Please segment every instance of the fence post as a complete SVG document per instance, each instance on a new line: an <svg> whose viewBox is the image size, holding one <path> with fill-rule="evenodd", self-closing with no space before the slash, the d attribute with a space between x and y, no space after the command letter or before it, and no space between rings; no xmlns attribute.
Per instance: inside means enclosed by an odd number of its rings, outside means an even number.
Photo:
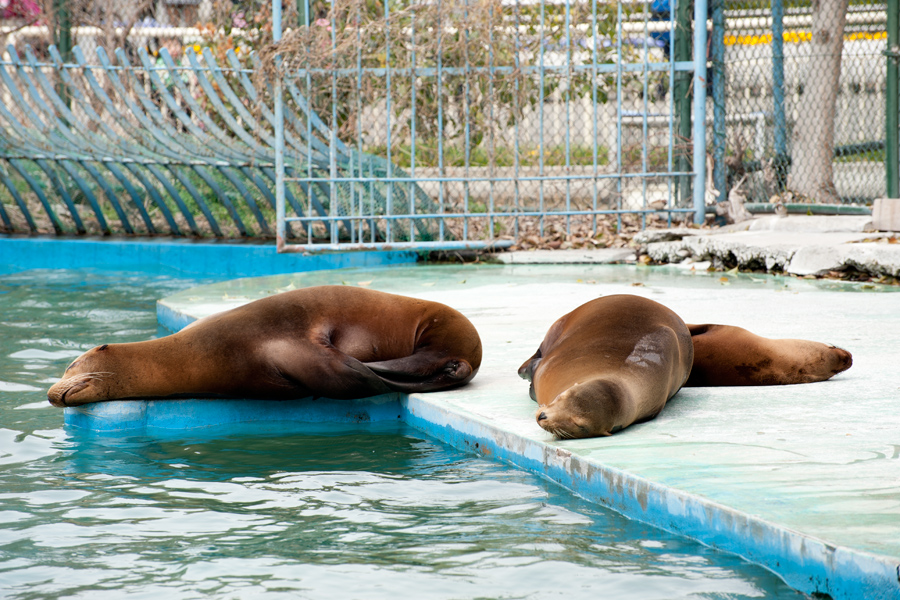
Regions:
<svg viewBox="0 0 900 600"><path fill-rule="evenodd" d="M885 152L886 186L886 196L890 198L900 198L900 147L900 103L898 103L898 76L900 69L900 15L900 0L888 0L887 22L886 81L886 129Z"/></svg>
<svg viewBox="0 0 900 600"><path fill-rule="evenodd" d="M286 240L285 207L285 179L284 156L284 120L282 90L282 76L279 69L280 65L276 57L274 73L275 79L273 83L274 105L275 150L276 194L276 248L278 252L282 251ZM280 0L272 0L272 27L273 43L277 44L282 38L282 4Z"/></svg>
<svg viewBox="0 0 900 600"><path fill-rule="evenodd" d="M693 184L693 202L695 213L694 222L701 225L705 220L706 141L706 116L707 48L707 0L694 0L694 40L693 57L694 61L693 88L693 133L692 138L694 179Z"/></svg>
<svg viewBox="0 0 900 600"><path fill-rule="evenodd" d="M771 4L772 14L772 43L773 103L774 151L775 149L774 166L778 192L782 191L786 182L788 165L786 121L784 102L784 52L783 47L784 27L783 23L784 15L784 7L783 0L772 0ZM758 160L763 157L753 157Z"/></svg>
<svg viewBox="0 0 900 600"><path fill-rule="evenodd" d="M719 193L718 201L723 201L727 200L727 168L725 163L726 145L725 71L724 48L725 21L724 14L724 0L712 0L712 28L711 51L712 64L713 126L713 149L714 167L713 182Z"/></svg>
<svg viewBox="0 0 900 600"><path fill-rule="evenodd" d="M61 56L64 63L69 63L73 61L72 50L72 38L70 10L65 0L54 0L55 23L55 27L53 27L54 41ZM65 84L60 80L57 84L57 92L60 97L67 106L71 107L71 97Z"/></svg>
<svg viewBox="0 0 900 600"><path fill-rule="evenodd" d="M673 94L677 126L677 138L679 146L683 149L691 138L691 81L687 72L678 70L675 75ZM676 0L675 11L675 30L672 42L672 55L675 62L687 62L691 60L691 53L692 25L690 8L691 4L690 0ZM679 205L684 206L690 194L690 178L686 176L678 176L678 194ZM686 150L682 150L677 153L676 171L683 173L691 170Z"/></svg>

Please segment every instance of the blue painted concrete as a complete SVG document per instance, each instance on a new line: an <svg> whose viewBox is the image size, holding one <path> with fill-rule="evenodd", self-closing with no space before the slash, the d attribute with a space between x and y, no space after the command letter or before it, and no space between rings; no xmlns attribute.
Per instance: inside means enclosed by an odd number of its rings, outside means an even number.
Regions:
<svg viewBox="0 0 900 600"><path fill-rule="evenodd" d="M356 267L373 267L396 264L413 263L417 260L417 253L410 251L355 252L309 255L277 253L274 245L245 242L176 240L172 239L128 240L119 238L65 239L54 237L21 237L0 235L0 273L36 269L96 268L216 278L230 278Z"/></svg>
<svg viewBox="0 0 900 600"><path fill-rule="evenodd" d="M770 569L796 589L837 599L895 600L900 597L900 568L893 559L830 544L757 517L709 500L582 457L554 444L526 438L498 427L477 415L462 413L450 403L435 402L435 395L413 395L405 400L407 424L456 447L478 452L489 458L502 461L545 476L589 500L606 506L629 517L700 541L712 547L737 554Z"/></svg>
<svg viewBox="0 0 900 600"><path fill-rule="evenodd" d="M100 432L120 432L140 430L187 430L235 424L275 422L283 425L292 422L300 424L317 423L363 423L402 420L403 411L400 394L388 394L361 401L349 401L305 399L284 401L227 399L183 399L160 401L139 400L98 403L65 410L65 423L69 426Z"/></svg>

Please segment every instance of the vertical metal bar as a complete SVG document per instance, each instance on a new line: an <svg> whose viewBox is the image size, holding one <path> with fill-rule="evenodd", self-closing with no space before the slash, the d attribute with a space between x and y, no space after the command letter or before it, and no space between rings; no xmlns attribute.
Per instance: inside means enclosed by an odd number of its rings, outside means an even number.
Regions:
<svg viewBox="0 0 900 600"><path fill-rule="evenodd" d="M57 35L56 45L62 57L64 62L72 62L72 38L70 10L67 3L63 0L56 0L55 5L57 25L56 29ZM71 106L71 98L68 91L68 87L64 81L58 81L58 94L60 98L66 106Z"/></svg>
<svg viewBox="0 0 900 600"><path fill-rule="evenodd" d="M514 126L514 205L516 214L520 211L520 186L519 182L520 170L519 105L520 80L521 74L520 56L521 52L520 21L520 0L515 0L515 12L514 16L515 30L515 46L516 50L514 56L515 73L513 102ZM514 219L514 235L515 239L519 239L519 219L517 215Z"/></svg>
<svg viewBox="0 0 900 600"><path fill-rule="evenodd" d="M725 20L724 15L724 0L712 0L712 34L711 49L713 70L712 74L713 106L713 155L714 165L713 180L716 188L719 192L719 201L725 201L727 197L727 174L725 162L726 144L725 70L724 39ZM773 6L780 0L773 0ZM754 157L759 160L763 157ZM776 136L778 135L776 125Z"/></svg>
<svg viewBox="0 0 900 600"><path fill-rule="evenodd" d="M469 53L469 30L468 26L469 16L469 0L464 0L464 22L466 26L464 30L465 41L464 46L464 108L465 118L464 133L464 197L463 240L469 241L468 231L470 208L470 197L469 174L471 155L471 130L470 79L471 64Z"/></svg>
<svg viewBox="0 0 900 600"><path fill-rule="evenodd" d="M301 186L306 196L306 205L304 208L304 216L310 216L313 212L313 204L316 200L314 196L313 167L313 115L315 114L311 106L310 110L306 112L306 175L308 179L305 187ZM310 70L306 68L305 73L306 93L305 98L312 98L312 80ZM306 223L306 243L311 244L313 241L313 221L309 219ZM311 24L309 10L305 10L305 27L308 32ZM309 65L309 46L307 45L305 49L307 59L306 64Z"/></svg>
<svg viewBox="0 0 900 600"><path fill-rule="evenodd" d="M438 34L437 49L437 94L438 137L437 142L438 156L439 188L438 192L440 213L444 214L445 187L446 183L445 179L446 175L444 163L443 134L443 73L442 69L443 65L442 57L443 47L443 5L442 0L438 0L438 17L437 30ZM444 218L440 220L440 240L444 240L445 230Z"/></svg>
<svg viewBox="0 0 900 600"><path fill-rule="evenodd" d="M592 98L592 163L593 167L592 190L592 207L591 232L597 232L597 215L599 190L598 179L599 172L598 157L598 98L597 94L598 60L597 47L600 41L597 29L597 0L592 0L591 34L592 58L591 80Z"/></svg>
<svg viewBox="0 0 900 600"><path fill-rule="evenodd" d="M683 149L691 138L692 127L691 122L691 87L692 79L690 74L684 71L676 71L673 92L676 110L677 131L676 135L679 144ZM675 62L685 62L691 60L692 21L691 22L690 0L676 0L675 17L675 29L671 44ZM679 206L687 205L690 187L690 177L686 175L680 175L678 184ZM677 170L682 173L691 171L687 151L680 150L677 157Z"/></svg>
<svg viewBox="0 0 900 600"><path fill-rule="evenodd" d="M372 183L368 181L368 187L362 185L363 173L362 157L363 153L363 127L362 116L363 112L362 93L362 78L363 72L362 59L361 2L356 2L356 9L357 70L356 87L357 113L357 148L358 152L357 169L360 182L359 191L359 211L361 215L366 214L372 217L369 221L369 237L371 242L375 243L377 239L377 229L374 218L374 195L372 189ZM359 242L364 243L362 222L358 229ZM365 208L365 201L368 197L370 207L367 212ZM368 195L364 193L368 188Z"/></svg>
<svg viewBox="0 0 900 600"><path fill-rule="evenodd" d="M489 89L488 100L489 114L486 126L489 127L488 150L488 174L490 178L489 187L489 198L487 210L488 214L488 238L492 239L494 235L494 200L496 169L496 153L494 133L496 129L494 115L495 94L494 83L495 79L494 58L494 6L492 3L489 10L491 27L489 33L489 62L488 66L489 80ZM502 4L498 4L501 10L502 12Z"/></svg>
<svg viewBox="0 0 900 600"><path fill-rule="evenodd" d="M617 190L617 208L620 212L623 206L622 179L623 166L622 147L622 88L623 66L622 43L622 22L624 17L621 2L617 2L616 60L616 156L617 176L616 180ZM622 214L617 212L617 231L622 231Z"/></svg>
<svg viewBox="0 0 900 600"><path fill-rule="evenodd" d="M284 117L282 91L282 77L279 71L276 57L275 81L273 83L274 102L275 138L276 203L276 247L279 252L283 249L286 241L285 204L284 131ZM273 42L277 44L281 40L282 32L282 0L272 0L272 26Z"/></svg>
<svg viewBox="0 0 900 600"><path fill-rule="evenodd" d="M644 3L642 17L644 26L642 44L642 67L641 71L642 77L642 151L641 155L642 169L641 185L642 189L642 209L647 210L649 158L648 153L650 144L648 120L649 116L649 52L648 44L649 36L649 24L648 5ZM646 227L646 213L642 212L640 217L642 229Z"/></svg>
<svg viewBox="0 0 900 600"><path fill-rule="evenodd" d="M336 34L337 24L335 11L332 6L329 20L331 24L332 63L331 72L331 93L332 97L331 106L331 117L329 147L329 213L333 216L337 216L341 213L338 195L338 185L336 181L338 176L337 163L337 130L338 126L337 111L338 100L337 93L337 61ZM339 240L339 221L331 220L330 239L332 244L337 244ZM352 240L355 222L352 218L347 232Z"/></svg>
<svg viewBox="0 0 900 600"><path fill-rule="evenodd" d="M539 100L538 104L539 110L539 150L538 154L539 172L539 211L541 215L539 219L539 235L543 236L544 230L544 216L545 212L544 199L544 105L545 79L545 65L544 61L546 33L545 30L545 0L540 0L539 57Z"/></svg>
<svg viewBox="0 0 900 600"><path fill-rule="evenodd" d="M694 35L693 119L694 123L692 139L694 180L693 185L693 206L695 213L694 217L695 223L700 224L705 221L706 130L705 120L706 114L706 88L707 72L706 63L707 33L706 25L707 17L707 0L694 0L694 21L696 25Z"/></svg>
<svg viewBox="0 0 900 600"><path fill-rule="evenodd" d="M667 160L667 169L670 174L675 171L675 135L677 119L677 102L675 94L675 84L676 80L675 69L675 62L672 44L675 38L675 20L676 12L671 9L671 2L668 15L669 33L667 58L669 62L668 77L668 137ZM667 180L667 193L669 203L674 206L677 202L677 180L670 176ZM675 188L675 193L673 193L673 183Z"/></svg>
<svg viewBox="0 0 900 600"><path fill-rule="evenodd" d="M898 82L900 82L900 37L900 0L888 0L887 31L888 38L887 43L888 49L886 83L886 150L885 154L886 180L886 195L890 198L900 198L900 140L900 102L898 102Z"/></svg>
<svg viewBox="0 0 900 600"><path fill-rule="evenodd" d="M410 83L411 102L410 121L410 180L409 187L407 192L409 197L409 214L415 214L415 190L416 184L415 179L416 159L416 51L415 8L411 7L411 39L410 43L411 47L411 55L410 60L411 64ZM415 231L414 220L410 218L409 225L409 241L415 241Z"/></svg>
<svg viewBox="0 0 900 600"><path fill-rule="evenodd" d="M782 190L786 181L788 160L784 86L784 51L783 47L784 29L784 0L771 0L772 20L773 116L775 161L775 167L777 178L778 191Z"/></svg>
<svg viewBox="0 0 900 600"><path fill-rule="evenodd" d="M570 2L564 2L566 41L566 80L565 103L566 112L565 123L565 164L566 186L566 213L571 212L571 156L571 105L572 69L572 57L571 16L571 6ZM571 234L571 217L568 213L566 219L566 231L567 235Z"/></svg>
<svg viewBox="0 0 900 600"><path fill-rule="evenodd" d="M391 216L393 212L392 200L393 202L392 161L391 112L392 108L391 81L391 25L390 0L384 0L385 30L385 55L386 73L385 77L386 97L386 146L387 174L386 215ZM392 230L393 220L389 218L386 221L386 242L390 243L394 240Z"/></svg>

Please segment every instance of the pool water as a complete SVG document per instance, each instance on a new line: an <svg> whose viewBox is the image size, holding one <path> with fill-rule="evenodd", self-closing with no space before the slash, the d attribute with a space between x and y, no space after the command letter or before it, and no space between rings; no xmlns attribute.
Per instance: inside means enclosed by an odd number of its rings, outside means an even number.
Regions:
<svg viewBox="0 0 900 600"><path fill-rule="evenodd" d="M80 271L34 271L0 277L0 502L0 597L22 599L81 598L436 598L797 598L801 596L764 568L615 514L532 474L449 447L404 424L235 426L150 436L112 436L64 428L62 411L46 403L45 391L72 358L98 343L147 339L158 334L154 300L199 282L158 276Z"/></svg>

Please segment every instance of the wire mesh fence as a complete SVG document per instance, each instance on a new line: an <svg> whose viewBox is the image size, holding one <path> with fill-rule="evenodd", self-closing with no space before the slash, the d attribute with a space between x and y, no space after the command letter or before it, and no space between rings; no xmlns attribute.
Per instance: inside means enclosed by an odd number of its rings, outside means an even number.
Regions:
<svg viewBox="0 0 900 600"><path fill-rule="evenodd" d="M740 182L739 191L751 202L850 204L868 205L885 194L885 92L886 4L872 1L766 2L754 1L726 1L722 6L722 53L718 57L711 51L711 114L719 108L726 118L724 129L714 132L718 140L715 186L723 197ZM715 95L715 77L722 77L721 96Z"/></svg>

